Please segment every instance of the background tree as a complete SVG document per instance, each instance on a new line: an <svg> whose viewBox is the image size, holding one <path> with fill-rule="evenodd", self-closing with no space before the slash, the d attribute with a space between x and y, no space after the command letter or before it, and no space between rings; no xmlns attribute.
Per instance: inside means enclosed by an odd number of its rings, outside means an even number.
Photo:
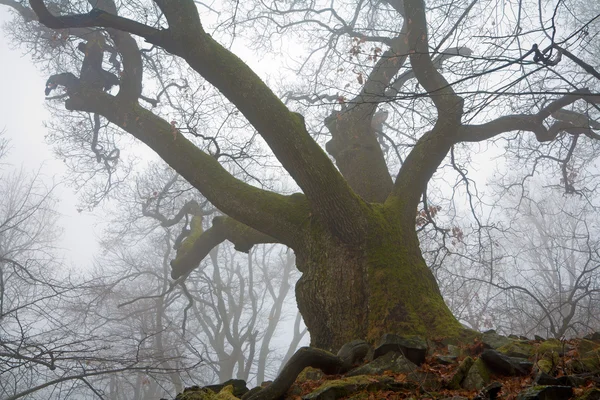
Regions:
<svg viewBox="0 0 600 400"><path fill-rule="evenodd" d="M129 191L120 191L120 210L108 225L103 264L112 267L98 270L97 277L122 275L121 284L112 292L127 293L120 300L121 308L138 302L155 301L163 307L155 310L150 306L143 312L165 316L168 329L174 335L170 343L180 340L196 354L201 354L203 365L199 378L206 384L225 381L232 378L261 382L265 380L265 374L272 378L280 360L280 350L271 343L282 330L281 324L286 318L284 307L289 301L290 287L297 279L293 255L280 246L259 246L242 257L227 243L214 248L209 258L201 264L196 273L174 284L169 281L169 262L175 249L185 248L207 225L207 220L216 213L201 197L193 196L189 185L170 169L154 164L146 173L138 177ZM290 341L294 352L306 330L278 340L279 347L285 350ZM136 277L147 282L141 290L127 288ZM161 326L155 328L145 327L144 332L166 335ZM184 348L176 352L170 351L171 358L189 353ZM137 249L143 242L148 248Z"/></svg>
<svg viewBox="0 0 600 400"><path fill-rule="evenodd" d="M55 244L60 232L57 222L55 186L45 186L43 176L16 169L1 163L0 190L3 194L0 200L0 399L35 398L84 398L90 394L97 397L143 399L153 396L159 397L184 387L180 375L187 376L202 362L202 356L189 357L190 351L173 354L168 342L168 331L164 325L164 307L157 305L158 313L152 314L139 308L133 312L117 314L112 306L120 297L114 290L122 277L107 273L98 278L86 277L65 268ZM0 154L4 154L8 143L0 136ZM174 344L184 349L185 344L178 336ZM168 261L164 261L165 280L169 273ZM200 381L197 376L192 375L193 382Z"/></svg>
<svg viewBox="0 0 600 400"><path fill-rule="evenodd" d="M488 245L494 249L494 257L486 262L458 259L439 269L447 283L443 289L453 301L451 307L457 316L479 330L495 328L504 333L517 333L529 336L535 335L558 338L581 336L599 330L600 326L596 311L599 304L600 287L598 258L600 246L596 238L598 226L595 210L585 198L577 196L552 197L550 185L538 178L522 187L524 194L516 188L509 190L505 198L495 205L499 214L495 219L504 228L496 231Z"/></svg>
<svg viewBox="0 0 600 400"><path fill-rule="evenodd" d="M582 190L564 174L569 162L597 145L597 96L589 89L598 73L585 53L591 18L565 30L556 22L569 17L570 9L560 4L549 13L533 4L519 3L500 26L494 16L507 14L503 4L473 1L438 5L416 0L327 5L245 3L213 12L191 1L139 3L119 8L111 0L61 4L50 8L41 0L30 0L30 6L44 26L78 39L69 29L92 29L88 37L65 43L69 69L53 69L46 91L64 87L65 108L81 114L82 142L90 142L97 161L109 172L115 170L120 151L98 151L99 132L128 133L145 143L227 217L218 217L190 245L180 249L172 265L174 278L186 277L217 244L230 239L238 250L247 251L255 244L278 242L293 248L301 277L296 286L296 299L315 346L334 350L349 339L364 338L374 342L381 334L390 331L438 336L458 334L462 328L443 301L436 282L421 254L414 218L420 203L431 230L458 240L466 233L458 227L433 225L432 209L443 200L439 186L454 176L461 188L470 188L467 172L480 143L506 140L507 153L537 169L558 167L563 170L563 186L569 194ZM240 32L246 35L275 26L284 34L277 39L305 39L310 52L297 54L301 67L285 84L290 90L285 98L307 117L290 111L249 67L220 43L230 43ZM244 117L228 127L233 134L244 131L246 144L259 135L302 193L278 194L287 187L263 184L245 168L224 163L230 156L218 138L222 122ZM189 92L152 111L140 104L153 104L168 87L155 66L159 61L186 82ZM219 90L204 107L223 104L222 117L203 122L196 97L208 83ZM385 121L371 121L382 102L390 107ZM579 170L587 187L594 187L595 178L584 168ZM466 198L475 213L478 205L468 190ZM381 136L389 141L393 152L380 147ZM109 91L115 76L119 78L119 90ZM143 88L157 92L154 99L141 92ZM252 185L236 177L235 166ZM325 143L321 127L326 126L330 140ZM335 167L320 145L335 159ZM146 40L139 44L131 34ZM472 232L479 236L480 222Z"/></svg>

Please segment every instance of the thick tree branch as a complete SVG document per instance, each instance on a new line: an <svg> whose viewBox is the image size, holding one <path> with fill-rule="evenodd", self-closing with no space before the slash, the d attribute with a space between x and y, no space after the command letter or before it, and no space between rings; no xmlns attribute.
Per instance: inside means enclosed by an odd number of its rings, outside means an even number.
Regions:
<svg viewBox="0 0 600 400"><path fill-rule="evenodd" d="M139 49L135 41L126 30L110 29L110 24L101 25L95 24L89 24L90 20L111 20L116 17L116 6L112 0L104 0L91 2L95 8L88 14L65 16L54 16L41 0L31 0L30 5L39 17L39 21L48 27L55 29L80 27L101 26L106 27L116 46L117 52L121 54L123 61L123 70L120 74L120 90L118 96L131 101L136 101L141 95L143 70ZM88 46L86 50L86 58L92 51L98 52L102 55L106 47L99 31L93 41L89 36L86 40L93 42L93 46ZM100 62L96 69L101 69L102 56L100 56ZM129 20L118 22L123 23ZM133 21L129 24L134 25Z"/></svg>
<svg viewBox="0 0 600 400"><path fill-rule="evenodd" d="M120 30L108 28L107 30L114 42L118 52L120 53L123 61L123 70L120 74L120 90L117 96L130 101L136 101L141 96L142 88L143 69L141 55L138 45L129 33ZM117 15L117 9L113 0L93 0L89 3L98 9L105 11L111 15Z"/></svg>
<svg viewBox="0 0 600 400"><path fill-rule="evenodd" d="M26 22L34 21L38 19L36 14L30 9L26 7L18 1L12 0L0 0L0 4L5 5L11 7L19 13Z"/></svg>
<svg viewBox="0 0 600 400"><path fill-rule="evenodd" d="M353 192L322 149L311 137L307 131L302 116L292 113L247 65L231 52L219 44L203 31L194 1L179 1L176 8L170 1L158 2L170 23L169 31L160 31L128 19L119 17L97 9L85 14L55 17L48 11L41 0L29 0L44 25L55 28L94 26L110 27L144 37L147 41L161 46L166 50L185 59L189 65L223 93L240 111L263 137L277 158L303 190L310 202L314 213L318 215L335 235L347 242L356 242L362 240L366 224L364 217L365 205ZM347 220L351 214L352 224Z"/></svg>
<svg viewBox="0 0 600 400"><path fill-rule="evenodd" d="M80 91L76 85L72 90L67 89L70 97L66 102L66 108L100 114L146 144L185 179L196 188L213 204L222 211L244 223L276 237L286 244L291 245L298 231L298 221L302 221L302 215L308 214L308 208L287 196L277 194L254 187L235 178L221 166L217 160L202 151L185 137L171 124L138 104L127 101L122 101L102 91Z"/></svg>
<svg viewBox="0 0 600 400"><path fill-rule="evenodd" d="M391 47L381 56L366 80L360 93L355 96L342 111L334 111L326 118L325 123L332 135L332 139L327 144L327 150L336 160L338 167L352 188L365 200L371 202L383 202L391 190L393 183L381 147L378 143L376 135L370 122L379 104L384 98L385 91L392 79L403 65L408 51L406 43L406 21L399 36L391 40Z"/></svg>
<svg viewBox="0 0 600 400"><path fill-rule="evenodd" d="M149 207L152 199L149 199L143 206L142 211L142 215L152 218L160 222L162 227L169 227L174 225L178 223L186 214L201 215L203 214L200 205L194 200L187 201L179 211L176 215L171 218L167 218L156 210L150 210Z"/></svg>
<svg viewBox="0 0 600 400"><path fill-rule="evenodd" d="M406 17L409 22L408 31L408 35L410 58L412 68L418 81L429 94L438 111L438 123L447 120L459 121L462 116L463 101L454 91L448 82L436 68L429 53L429 48L426 17L425 14L425 5L423 0L405 0Z"/></svg>
<svg viewBox="0 0 600 400"><path fill-rule="evenodd" d="M440 69L443 67L444 61L453 57L460 56L468 56L472 54L472 50L466 47L452 47L454 48L449 48L442 52L436 55L432 62L436 69ZM386 90L385 95L387 97L392 97L396 96L407 81L415 77L415 72L411 69L396 78L390 87Z"/></svg>
<svg viewBox="0 0 600 400"><path fill-rule="evenodd" d="M212 249L227 239L234 244L236 250L244 252L248 252L252 246L261 243L278 243L279 241L272 237L249 227L229 217L220 216L214 218L212 227L199 235L193 242L189 250L180 255L179 251L176 259L171 262L172 271L171 275L174 280L188 273L198 266L203 259L209 254Z"/></svg>
<svg viewBox="0 0 600 400"><path fill-rule="evenodd" d="M418 81L429 94L438 111L438 117L434 128L419 139L401 167L392 191L386 200L386 207L400 212L404 223L414 222L414 214L420 200L421 196L433 174L446 156L451 147L455 143L463 112L463 99L459 97L438 70L432 61L428 47L427 24L425 14L425 5L423 0L405 0L406 17L409 23L408 30L409 51L412 68Z"/></svg>
<svg viewBox="0 0 600 400"><path fill-rule="evenodd" d="M543 142L551 141L555 139L559 133L566 131L572 134L583 134L595 135L590 128L597 129L597 122L588 120L587 125L583 125L575 122L572 118L575 113L562 110L562 108L571 104L578 100L582 99L587 101L591 96L591 92L587 89L581 89L566 95L551 102L536 114L528 115L522 114L503 116L484 124L476 125L466 125L461 127L459 133L459 141L476 142L486 140L501 134L513 131L526 131L534 133L538 141ZM547 129L543 122L548 116L552 116L558 120Z"/></svg>

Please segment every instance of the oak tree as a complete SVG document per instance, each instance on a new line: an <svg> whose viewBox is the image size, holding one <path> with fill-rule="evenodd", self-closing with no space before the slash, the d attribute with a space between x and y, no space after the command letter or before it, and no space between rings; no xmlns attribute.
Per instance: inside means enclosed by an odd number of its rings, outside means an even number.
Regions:
<svg viewBox="0 0 600 400"><path fill-rule="evenodd" d="M457 152L467 156L475 151L468 144L512 137L514 146L553 143L534 167L555 161L566 171L575 149L597 140L599 96L592 93L599 73L580 53L594 19L586 19L576 30L558 30L560 4L550 16L534 14L547 11L532 4L515 5L514 18L497 27L494 13L504 6L493 2L464 1L447 4L417 0L319 4L302 1L234 4L230 11L229 38L236 38L236 28L259 31L266 26L299 34L297 39L315 43L301 65L310 65L315 54L323 55L299 93L293 88L285 94L286 103L243 61L206 25L213 8L192 0L154 0L143 11L138 2L119 5L112 0L96 0L74 5L31 0L28 5L4 0L39 23L39 31L62 42L57 47L83 58L77 70L53 71L45 91L65 90L57 96L67 110L89 115L95 130L90 145L97 161L113 172L121 152L99 146L97 132L104 126L129 134L147 145L225 215L214 218L211 228L197 232L172 262L172 278L183 280L218 243L229 240L242 252L259 243L282 243L294 250L301 277L296 286L296 299L314 346L331 350L356 337L374 341L387 331L436 337L458 335L463 328L445 304L434 277L422 255L416 230L424 224L432 224L437 207L427 201L427 187L437 170L449 164L468 182L456 159ZM194 123L177 121L149 107L158 103L144 93L146 81L155 75L156 53L167 55L172 65L184 65L191 75L214 87L229 102L222 107L233 107L261 138L301 191L288 195L245 182L224 166L226 156L207 132L198 132ZM318 117L329 139L324 146L314 127ZM579 190L566 172L563 184L569 194ZM460 229L438 228L460 241ZM329 110L328 115L311 111L316 104ZM325 84L337 85L350 75L352 81L332 89ZM381 119L382 104L394 112ZM569 80L556 68L564 68L572 73ZM168 100L174 108L180 107L172 94ZM187 103L196 117L198 104ZM314 81L321 86L305 91ZM196 138L212 143L200 146ZM336 71L344 76L330 80ZM534 30L539 36L525 36ZM303 78L307 68L296 75Z"/></svg>

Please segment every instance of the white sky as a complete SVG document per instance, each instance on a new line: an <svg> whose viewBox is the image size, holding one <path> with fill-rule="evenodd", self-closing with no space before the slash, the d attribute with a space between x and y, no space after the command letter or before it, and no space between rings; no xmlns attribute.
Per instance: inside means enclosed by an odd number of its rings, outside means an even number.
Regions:
<svg viewBox="0 0 600 400"><path fill-rule="evenodd" d="M36 172L40 167L45 181L51 184L53 180L57 182L61 181L67 172L61 161L55 159L50 146L43 141L47 130L42 126L44 121L49 120L50 116L44 106L44 91L46 78L35 67L30 58L19 49L11 49L12 45L5 36L4 32L0 30L0 87L2 91L0 97L0 130L4 129L6 137L11 139L10 153L5 160L15 168L23 166L26 171ZM77 213L77 195L69 188L61 184L56 193L59 200L59 211L62 216L58 223L64 229L64 233L57 243L59 247L63 248L66 265L80 268L90 265L94 253L98 250L97 237L94 230L97 219L92 213L87 212ZM0 26L4 24L11 17L6 6L0 6Z"/></svg>

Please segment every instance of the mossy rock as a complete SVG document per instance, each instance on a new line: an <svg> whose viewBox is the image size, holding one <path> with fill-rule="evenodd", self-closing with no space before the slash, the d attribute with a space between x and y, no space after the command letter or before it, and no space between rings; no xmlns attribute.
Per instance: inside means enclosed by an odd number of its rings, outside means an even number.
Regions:
<svg viewBox="0 0 600 400"><path fill-rule="evenodd" d="M184 391L176 396L175 400L215 400L216 395L212 390L195 386L195 387L186 388Z"/></svg>
<svg viewBox="0 0 600 400"><path fill-rule="evenodd" d="M403 373L408 374L417 370L418 366L406 358L402 354L395 352L390 352L371 362L356 368L347 373L346 376L375 375L381 374L385 371L390 371L394 373Z"/></svg>
<svg viewBox="0 0 600 400"><path fill-rule="evenodd" d="M514 340L509 343L503 345L496 349L497 351L510 357L528 358L534 354L534 346L528 342L523 341L519 340Z"/></svg>
<svg viewBox="0 0 600 400"><path fill-rule="evenodd" d="M545 353L550 353L554 352L561 356L564 354L565 347L561 341L557 339L549 339L539 343L536 349L535 353L541 356Z"/></svg>
<svg viewBox="0 0 600 400"><path fill-rule="evenodd" d="M490 381L490 372L486 365L481 359L477 359L472 365L462 383L462 387L468 390L480 390L484 388Z"/></svg>
<svg viewBox="0 0 600 400"><path fill-rule="evenodd" d="M461 388L461 383L465 378L473 364L474 364L474 360L470 357L466 357L461 363L452 377L446 386L449 390L457 390Z"/></svg>
<svg viewBox="0 0 600 400"><path fill-rule="evenodd" d="M296 383L303 383L307 381L317 381L323 378L325 374L319 369L317 368L310 367L306 367L298 376L296 380Z"/></svg>
<svg viewBox="0 0 600 400"><path fill-rule="evenodd" d="M229 385L224 388L215 396L215 400L239 400L238 397L234 396L234 389L233 385Z"/></svg>
<svg viewBox="0 0 600 400"><path fill-rule="evenodd" d="M582 339L578 344L577 349L579 354L582 355L589 352L599 349L600 349L600 344L590 340Z"/></svg>
<svg viewBox="0 0 600 400"><path fill-rule="evenodd" d="M586 370L590 372L600 373L600 348L590 351L589 351L582 355L580 355L580 359L581 363L585 366Z"/></svg>
<svg viewBox="0 0 600 400"><path fill-rule="evenodd" d="M229 385L224 387L220 392L215 394L212 390L205 388L194 387L186 388L183 392L176 396L175 400L239 400L239 398L233 395L234 389L233 385Z"/></svg>
<svg viewBox="0 0 600 400"><path fill-rule="evenodd" d="M488 331L483 334L481 339L485 346L492 349L497 349L501 347L511 343L513 341L506 337L499 335L494 331Z"/></svg>
<svg viewBox="0 0 600 400"><path fill-rule="evenodd" d="M455 335L441 339L438 343L440 343L444 346L452 345L455 346L468 345L472 344L476 340L481 340L484 334L471 329L465 328L461 331L456 335Z"/></svg>
<svg viewBox="0 0 600 400"><path fill-rule="evenodd" d="M448 354L451 356L458 357L462 356L464 352L463 351L461 348L455 345L448 345L447 348Z"/></svg>
<svg viewBox="0 0 600 400"><path fill-rule="evenodd" d="M367 391L367 392L383 390L387 389L388 384L392 383L394 379L392 377L384 376L374 376L358 375L360 376L349 377L328 381L324 383L318 388L309 394L302 397L305 400L330 399L337 399L349 396L357 392Z"/></svg>
<svg viewBox="0 0 600 400"><path fill-rule="evenodd" d="M558 365L558 354L556 353L550 353L552 354L556 356L555 360L554 357L546 358L541 359L537 361L536 365L539 370L549 375L553 375L553 374L555 370Z"/></svg>
<svg viewBox="0 0 600 400"><path fill-rule="evenodd" d="M546 399L550 400L559 399L570 399L573 394L573 388L569 386L545 386L542 385L538 386L534 386L526 389L518 394L517 400L535 400Z"/></svg>

